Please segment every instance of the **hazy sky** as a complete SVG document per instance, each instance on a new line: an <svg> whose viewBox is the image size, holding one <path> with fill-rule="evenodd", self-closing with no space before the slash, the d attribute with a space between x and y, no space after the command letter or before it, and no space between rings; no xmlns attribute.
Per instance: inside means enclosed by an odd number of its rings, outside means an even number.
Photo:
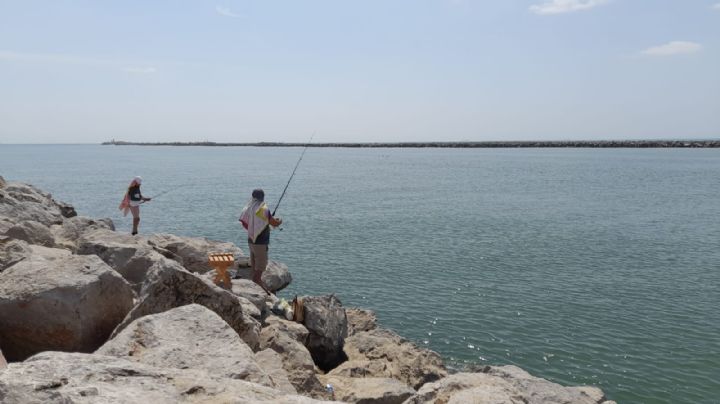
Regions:
<svg viewBox="0 0 720 404"><path fill-rule="evenodd" d="M720 0L390 0L126 1L0 0L0 143L53 143L100 142L111 138L136 141L305 141L316 131L315 141L398 141L671 138L720 138Z"/></svg>

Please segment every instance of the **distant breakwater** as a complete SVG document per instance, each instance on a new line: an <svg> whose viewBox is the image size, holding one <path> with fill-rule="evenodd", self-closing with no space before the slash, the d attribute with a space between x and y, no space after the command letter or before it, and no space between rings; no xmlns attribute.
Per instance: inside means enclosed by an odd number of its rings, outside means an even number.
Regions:
<svg viewBox="0 0 720 404"><path fill-rule="evenodd" d="M114 140L101 143L104 145L129 146L203 146L226 147L305 147L364 148L720 148L720 140L617 140L595 141L494 141L472 142L390 142L368 143L311 143L273 142L240 143L220 142L131 142Z"/></svg>

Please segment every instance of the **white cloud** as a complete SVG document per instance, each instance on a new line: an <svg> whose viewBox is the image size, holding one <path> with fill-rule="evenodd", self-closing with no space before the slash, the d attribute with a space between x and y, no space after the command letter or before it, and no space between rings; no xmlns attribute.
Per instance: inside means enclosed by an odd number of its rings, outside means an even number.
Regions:
<svg viewBox="0 0 720 404"><path fill-rule="evenodd" d="M216 5L216 11L220 14L227 17L238 18L242 17L243 16L232 11L227 7L222 6L218 5L217 7Z"/></svg>
<svg viewBox="0 0 720 404"><path fill-rule="evenodd" d="M684 41L673 41L666 44L648 48L641 52L641 54L651 56L671 56L683 54L690 54L698 52L702 50L702 45L697 43Z"/></svg>
<svg viewBox="0 0 720 404"><path fill-rule="evenodd" d="M122 69L126 72L136 74L152 74L157 72L157 69L154 67L129 67Z"/></svg>
<svg viewBox="0 0 720 404"><path fill-rule="evenodd" d="M529 10L534 13L542 15L547 15L567 13L590 9L607 3L610 1L608 0L549 0L544 3L530 6Z"/></svg>

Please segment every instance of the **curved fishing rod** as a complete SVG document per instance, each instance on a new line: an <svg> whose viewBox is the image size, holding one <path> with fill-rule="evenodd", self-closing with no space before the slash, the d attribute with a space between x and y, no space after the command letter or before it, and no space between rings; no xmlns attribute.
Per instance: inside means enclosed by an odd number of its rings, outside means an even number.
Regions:
<svg viewBox="0 0 720 404"><path fill-rule="evenodd" d="M314 137L315 133L314 132L309 141L305 145L300 157L294 168L290 177L277 203L273 212L272 213L273 218L286 192L291 181L294 176L296 171L300 164L309 145Z"/></svg>

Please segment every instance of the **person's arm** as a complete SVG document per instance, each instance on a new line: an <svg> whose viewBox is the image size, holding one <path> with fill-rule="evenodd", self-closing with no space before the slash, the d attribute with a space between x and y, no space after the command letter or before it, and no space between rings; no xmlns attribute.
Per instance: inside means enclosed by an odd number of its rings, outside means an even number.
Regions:
<svg viewBox="0 0 720 404"><path fill-rule="evenodd" d="M280 218L275 218L271 215L273 214L268 213L269 217L268 215L269 224L274 227L277 227L281 225L282 223L282 219Z"/></svg>

